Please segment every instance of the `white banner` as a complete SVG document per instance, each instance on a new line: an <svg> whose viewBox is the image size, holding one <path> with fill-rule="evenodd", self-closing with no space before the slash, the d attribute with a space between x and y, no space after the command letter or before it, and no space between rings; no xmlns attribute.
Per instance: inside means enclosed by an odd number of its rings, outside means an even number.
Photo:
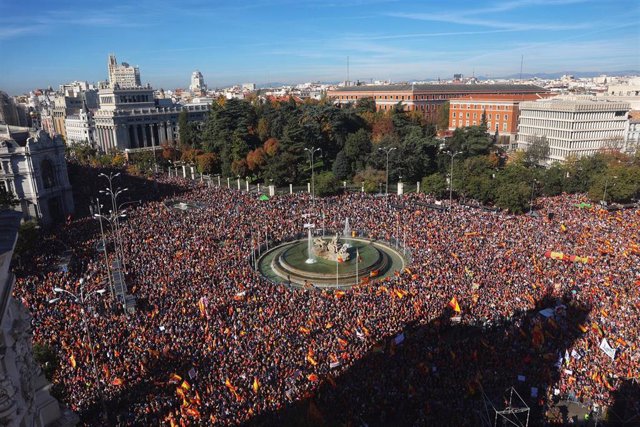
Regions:
<svg viewBox="0 0 640 427"><path fill-rule="evenodd" d="M605 337L603 338L601 342L599 347L604 352L613 360L615 359L616 349L612 348L609 344Z"/></svg>

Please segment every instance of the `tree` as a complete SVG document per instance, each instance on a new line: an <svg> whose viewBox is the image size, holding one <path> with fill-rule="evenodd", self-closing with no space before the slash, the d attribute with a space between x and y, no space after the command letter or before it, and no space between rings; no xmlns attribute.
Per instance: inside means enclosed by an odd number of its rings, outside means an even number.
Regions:
<svg viewBox="0 0 640 427"><path fill-rule="evenodd" d="M525 151L524 160L526 165L531 166L535 166L540 165L549 157L550 149L546 136L540 137L533 137Z"/></svg>
<svg viewBox="0 0 640 427"><path fill-rule="evenodd" d="M195 157L195 160L198 172L201 174L209 174L213 173L216 169L217 165L217 156L213 153L203 153L205 154L200 154Z"/></svg>
<svg viewBox="0 0 640 427"><path fill-rule="evenodd" d="M188 114L186 110L182 110L179 114L178 118L179 136L179 141L181 146L187 146L191 145L189 127Z"/></svg>
<svg viewBox="0 0 640 427"><path fill-rule="evenodd" d="M35 361L40 365L45 376L48 381L52 381L53 375L59 364L59 360L56 354L49 345L38 343L37 342L33 344L33 356Z"/></svg>
<svg viewBox="0 0 640 427"><path fill-rule="evenodd" d="M14 253L17 256L22 257L30 253L30 252L35 246L39 239L39 227L35 221L28 221L21 224L19 230L18 237Z"/></svg>
<svg viewBox="0 0 640 427"><path fill-rule="evenodd" d="M315 179L315 193L319 196L326 196L338 194L341 190L341 187L339 181L335 175L331 172L324 172L317 175Z"/></svg>
<svg viewBox="0 0 640 427"><path fill-rule="evenodd" d="M379 185L385 183L385 179L386 175L384 170L378 170L368 167L364 170L359 172L355 175L353 179L354 183L360 185L364 184L364 190L369 193L374 193L378 191Z"/></svg>
<svg viewBox="0 0 640 427"><path fill-rule="evenodd" d="M374 113L375 113L376 109L376 105L375 100L371 97L366 97L364 98L358 99L356 103L356 111L360 114L367 112Z"/></svg>
<svg viewBox="0 0 640 427"><path fill-rule="evenodd" d="M366 160L372 150L372 144L368 133L365 129L361 129L356 132L352 133L347 136L344 148L342 151L347 159L350 163L350 170L354 171L362 169L365 167Z"/></svg>
<svg viewBox="0 0 640 427"><path fill-rule="evenodd" d="M503 183L496 188L496 198L495 202L498 207L505 209L512 213L519 214L525 212L529 206L530 200L531 190L529 186L522 182L508 183Z"/></svg>
<svg viewBox="0 0 640 427"><path fill-rule="evenodd" d="M487 118L486 111L487 110L483 109L481 117L481 122L480 127L484 129L485 133L487 130Z"/></svg>
<svg viewBox="0 0 640 427"><path fill-rule="evenodd" d="M448 193L448 187L446 179L440 173L435 173L430 175L423 178L421 182L421 189L423 193L429 194L433 196L438 199L444 198Z"/></svg>
<svg viewBox="0 0 640 427"><path fill-rule="evenodd" d="M332 170L337 179L346 180L350 176L352 171L351 166L349 160L345 154L344 150L341 150L337 155L332 167Z"/></svg>
<svg viewBox="0 0 640 427"><path fill-rule="evenodd" d="M437 122L437 126L439 130L448 129L449 125L449 120L450 104L448 100L438 109Z"/></svg>
<svg viewBox="0 0 640 427"><path fill-rule="evenodd" d="M14 193L5 189L4 185L0 185L0 210L10 209L10 208L19 204L19 201L14 194Z"/></svg>
<svg viewBox="0 0 640 427"><path fill-rule="evenodd" d="M593 201L597 201L604 200L608 203L624 203L629 202L633 199L638 197L640 182L640 167L634 166L627 167L625 166L617 166L608 170L595 178L588 192L589 198Z"/></svg>

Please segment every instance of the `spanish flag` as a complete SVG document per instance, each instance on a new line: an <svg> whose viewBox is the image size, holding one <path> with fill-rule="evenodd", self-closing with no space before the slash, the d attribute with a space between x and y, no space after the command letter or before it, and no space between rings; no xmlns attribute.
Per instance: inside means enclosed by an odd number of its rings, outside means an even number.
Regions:
<svg viewBox="0 0 640 427"><path fill-rule="evenodd" d="M450 301L448 305L457 313L460 313L461 311L459 304L455 296Z"/></svg>
<svg viewBox="0 0 640 427"><path fill-rule="evenodd" d="M334 292L335 298L339 299L343 297L344 297L345 293L344 291L339 291L341 290Z"/></svg>
<svg viewBox="0 0 640 427"><path fill-rule="evenodd" d="M254 379L252 387L253 391L257 394L259 389L259 383L257 377L254 377Z"/></svg>
<svg viewBox="0 0 640 427"><path fill-rule="evenodd" d="M299 329L300 332L307 335L310 334L310 330L308 328L301 326Z"/></svg>
<svg viewBox="0 0 640 427"><path fill-rule="evenodd" d="M198 306L200 311L201 317L207 317L206 306L205 307L204 297L201 297L198 302Z"/></svg>
<svg viewBox="0 0 640 427"><path fill-rule="evenodd" d="M307 354L306 359L312 366L317 366L317 361L313 358L311 354Z"/></svg>
<svg viewBox="0 0 640 427"><path fill-rule="evenodd" d="M180 387L188 391L191 390L191 387L189 383L185 380L186 381L183 381Z"/></svg>
<svg viewBox="0 0 640 427"><path fill-rule="evenodd" d="M563 233L567 231L567 227L563 224L561 224L560 229L562 233L563 231Z"/></svg>
<svg viewBox="0 0 640 427"><path fill-rule="evenodd" d="M72 353L69 357L69 362L73 369L77 368L76 367L76 362L75 358L73 354Z"/></svg>
<svg viewBox="0 0 640 427"><path fill-rule="evenodd" d="M169 382L173 382L177 383L181 381L182 381L182 377L175 373L173 373L170 375Z"/></svg>
<svg viewBox="0 0 640 427"><path fill-rule="evenodd" d="M121 386L124 382L122 378L117 377L112 381L112 385L117 386Z"/></svg>
<svg viewBox="0 0 640 427"><path fill-rule="evenodd" d="M307 376L307 379L311 382L318 382L319 380L318 376L315 374L311 374Z"/></svg>

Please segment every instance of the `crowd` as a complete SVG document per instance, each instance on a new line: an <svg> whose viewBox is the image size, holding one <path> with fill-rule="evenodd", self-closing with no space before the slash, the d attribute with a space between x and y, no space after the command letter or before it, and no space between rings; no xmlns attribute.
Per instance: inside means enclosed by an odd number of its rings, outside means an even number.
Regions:
<svg viewBox="0 0 640 427"><path fill-rule="evenodd" d="M484 395L495 401L505 386L515 384L540 418L559 397L570 397L603 412L610 404L620 383L640 376L639 326L640 300L640 213L637 208L612 213L578 206L584 197L567 195L536 200L536 216L515 216L456 205L451 212L430 209L425 194L382 197L356 193L311 201L307 194L280 195L265 201L250 193L164 177L164 185L184 187L180 200L198 202L202 207L185 211L168 208L162 201L149 201L131 210L120 229L128 289L138 299L135 314L124 313L108 293L90 298L84 307L66 298L51 304L54 286L78 293L82 277L85 292L106 286L104 260L95 248L100 236L94 220L75 220L41 244L40 253L18 273L15 292L33 314L34 340L51 347L60 358L52 382L61 388L64 403L79 413L86 425L99 425L105 408L112 425L234 425L247 422L268 424L294 415L291 408L302 399L310 405L304 415L318 422L412 425L444 420L457 425L474 425ZM314 212L319 223L322 213L328 229L342 230L345 217L360 234L382 240L401 239L411 253L407 268L386 279L369 281L342 293L297 289L270 282L252 269L249 254L256 241L273 243L303 230L304 213ZM73 248L76 265L67 272L55 271L53 252L62 247ZM544 257L547 250L591 258L590 263L568 262ZM599 347L604 337L616 353L613 359ZM91 335L96 368L83 326L85 320Z"/></svg>

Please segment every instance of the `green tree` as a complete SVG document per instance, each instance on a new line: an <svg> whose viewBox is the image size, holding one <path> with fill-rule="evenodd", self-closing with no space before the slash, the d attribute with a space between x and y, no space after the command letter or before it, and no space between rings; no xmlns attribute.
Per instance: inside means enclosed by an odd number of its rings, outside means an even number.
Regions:
<svg viewBox="0 0 640 427"><path fill-rule="evenodd" d="M38 343L37 342L33 344L33 356L35 361L40 365L43 372L45 376L48 381L52 381L53 375L55 371L59 365L59 360L56 354L49 345Z"/></svg>
<svg viewBox="0 0 640 427"><path fill-rule="evenodd" d="M354 176L353 180L355 184L360 185L364 184L364 191L370 193L374 193L378 190L380 185L385 183L385 170L378 170L368 167L364 170L359 172Z"/></svg>
<svg viewBox="0 0 640 427"><path fill-rule="evenodd" d="M546 136L540 137L533 137L530 143L527 147L525 151L524 158L525 163L529 166L536 166L540 165L549 157L550 149Z"/></svg>
<svg viewBox="0 0 640 427"><path fill-rule="evenodd" d="M28 221L21 224L20 226L14 254L21 258L29 254L35 247L39 240L39 229L38 224L34 221Z"/></svg>
<svg viewBox="0 0 640 427"><path fill-rule="evenodd" d="M0 210L8 209L19 204L19 200L16 197L13 192L6 190L4 185L0 185Z"/></svg>
<svg viewBox="0 0 640 427"><path fill-rule="evenodd" d="M315 179L315 193L320 197L338 194L342 189L339 181L335 175L331 172L324 172L317 175Z"/></svg>
<svg viewBox="0 0 640 427"><path fill-rule="evenodd" d="M503 183L496 188L495 202L498 207L505 209L512 213L519 214L524 212L529 208L531 190L529 186L522 182L515 182L511 183L507 182L508 183Z"/></svg>
<svg viewBox="0 0 640 427"><path fill-rule="evenodd" d="M368 112L373 113L377 112L376 111L376 105L375 100L371 97L367 97L359 99L358 99L356 103L356 111L360 114Z"/></svg>
<svg viewBox="0 0 640 427"><path fill-rule="evenodd" d="M372 145L369 134L365 129L361 129L356 132L348 135L346 139L345 145L343 150L344 154L350 163L350 169L353 171L364 169L366 161L372 150Z"/></svg>
<svg viewBox="0 0 640 427"><path fill-rule="evenodd" d="M449 122L450 104L448 100L438 109L437 122L437 126L439 130L444 130L449 128Z"/></svg>
<svg viewBox="0 0 640 427"><path fill-rule="evenodd" d="M349 160L345 154L344 150L341 150L337 155L332 167L332 170L337 179L346 180L351 174L351 166Z"/></svg>
<svg viewBox="0 0 640 427"><path fill-rule="evenodd" d="M421 191L425 193L433 196L438 199L441 199L447 196L448 192L448 187L446 179L440 173L435 173L430 175L423 178L421 182Z"/></svg>
<svg viewBox="0 0 640 427"><path fill-rule="evenodd" d="M554 164L541 175L543 193L547 196L555 196L561 194L564 190L566 182L566 175L567 171L562 165Z"/></svg>
<svg viewBox="0 0 640 427"><path fill-rule="evenodd" d="M640 167L634 166L617 166L608 170L595 178L587 194L592 201L597 201L604 200L608 203L626 203L637 198L639 194L640 176Z"/></svg>
<svg viewBox="0 0 640 427"><path fill-rule="evenodd" d="M186 110L181 110L178 117L179 137L179 141L181 146L191 146L190 135L189 122L188 118L188 114Z"/></svg>

